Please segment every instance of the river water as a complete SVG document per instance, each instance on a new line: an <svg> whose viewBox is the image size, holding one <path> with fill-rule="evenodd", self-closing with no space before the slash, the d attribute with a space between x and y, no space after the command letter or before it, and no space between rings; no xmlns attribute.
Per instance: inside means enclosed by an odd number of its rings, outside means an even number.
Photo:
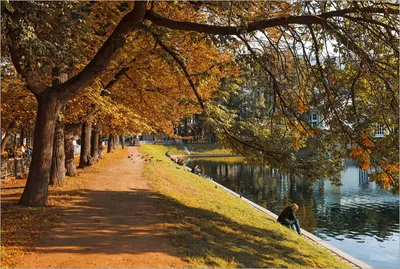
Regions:
<svg viewBox="0 0 400 269"><path fill-rule="evenodd" d="M247 166L240 158L192 158L187 166L198 164L203 173L211 177L219 183L273 212L279 215L283 208L291 203L296 202L300 208L296 215L304 229L319 237L330 244L375 268L400 268L399 203L399 196L395 196L371 182L368 181L368 175L350 162L342 172L342 186L332 186L329 181L322 180L312 183L286 174L280 173L277 169Z"/></svg>

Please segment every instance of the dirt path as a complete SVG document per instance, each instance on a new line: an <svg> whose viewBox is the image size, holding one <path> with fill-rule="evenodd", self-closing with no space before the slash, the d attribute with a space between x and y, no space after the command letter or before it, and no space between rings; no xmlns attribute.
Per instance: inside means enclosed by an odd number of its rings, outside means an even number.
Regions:
<svg viewBox="0 0 400 269"><path fill-rule="evenodd" d="M16 267L35 268L55 267L60 268L127 268L184 267L188 265L179 256L176 249L171 245L171 240L166 233L161 213L156 206L157 195L153 193L147 182L143 177L143 170L144 162L138 155L137 148L129 147L129 153L134 155L135 163L127 158L121 160L110 166L101 168L96 176L98 180L88 182L85 193L82 200L71 207L61 209L63 224L51 230L49 234L35 250L22 258Z"/></svg>

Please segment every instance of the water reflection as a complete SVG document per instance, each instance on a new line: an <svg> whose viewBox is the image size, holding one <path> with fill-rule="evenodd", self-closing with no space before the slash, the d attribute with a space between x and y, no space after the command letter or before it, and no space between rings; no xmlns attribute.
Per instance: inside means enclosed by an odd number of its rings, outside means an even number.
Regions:
<svg viewBox="0 0 400 269"><path fill-rule="evenodd" d="M303 228L329 242L333 245L374 267L379 268L385 267L398 268L400 264L399 257L399 196L394 196L373 183L369 182L368 173L362 171L350 162L346 162L347 166L342 173L342 186L333 186L328 181L320 180L314 183L280 172L275 168L252 167L245 165L238 159L200 159L192 159L190 165L196 163L205 174L212 177L217 181L225 186L277 214L288 204L295 202L299 205L300 209L297 214ZM373 257L387 257L382 260Z"/></svg>

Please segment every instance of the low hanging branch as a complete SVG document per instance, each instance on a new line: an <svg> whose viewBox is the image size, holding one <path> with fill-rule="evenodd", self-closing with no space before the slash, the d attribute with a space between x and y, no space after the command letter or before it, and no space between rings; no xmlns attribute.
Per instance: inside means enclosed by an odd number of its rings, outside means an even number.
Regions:
<svg viewBox="0 0 400 269"><path fill-rule="evenodd" d="M152 35L155 39L158 45L159 45L176 61L181 68L185 75L185 76L194 92L199 103L202 109L204 110L205 106L203 101L191 77L182 58L179 57L179 55L163 43L159 35L158 35L151 30L148 26L142 24L141 28L147 32L152 34Z"/></svg>
<svg viewBox="0 0 400 269"><path fill-rule="evenodd" d="M252 32L253 31L279 26L294 24L305 25L317 24L326 25L326 19L338 17L343 17L349 14L360 14L364 13L371 14L377 13L382 14L393 14L397 15L400 11L396 8L383 8L366 7L362 8L350 8L313 15L293 16L288 16L269 19L251 22L244 26L219 26L189 22L177 21L166 18L150 10L146 11L145 19L149 20L156 25L173 29L199 32L203 33L223 35L238 35Z"/></svg>

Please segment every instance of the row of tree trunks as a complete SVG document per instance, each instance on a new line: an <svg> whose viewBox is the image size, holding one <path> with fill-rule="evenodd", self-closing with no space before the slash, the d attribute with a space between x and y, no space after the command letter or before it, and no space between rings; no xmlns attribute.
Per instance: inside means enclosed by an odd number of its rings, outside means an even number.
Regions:
<svg viewBox="0 0 400 269"><path fill-rule="evenodd" d="M11 120L6 129L4 136L1 141L1 152L3 152L7 146L7 142L9 141L12 136L14 140L12 144L18 147L24 144L24 141L27 146L31 146L32 144L32 139L33 133L31 129L29 124L24 124L20 127L19 138L17 138L17 133L13 134L13 129L16 128L16 120L15 119Z"/></svg>

